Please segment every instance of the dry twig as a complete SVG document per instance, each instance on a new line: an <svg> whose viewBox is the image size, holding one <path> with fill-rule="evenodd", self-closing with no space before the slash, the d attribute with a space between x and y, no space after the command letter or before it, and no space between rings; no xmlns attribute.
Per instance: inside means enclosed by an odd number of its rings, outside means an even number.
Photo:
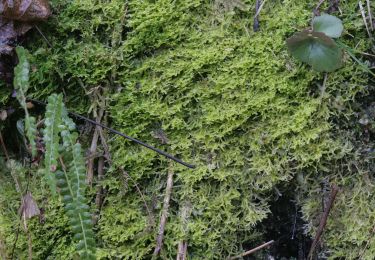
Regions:
<svg viewBox="0 0 375 260"><path fill-rule="evenodd" d="M103 187L100 182L104 177L104 164L105 164L103 156L98 159L98 168L97 172L98 174L98 178L99 186L98 184L96 195L95 202L97 210L96 214L94 214L93 219L94 226L98 222L101 209L103 204L104 196L104 191Z"/></svg>
<svg viewBox="0 0 375 260"><path fill-rule="evenodd" d="M165 227L167 221L170 203L170 200L172 192L173 184L173 178L174 172L171 160L169 163L167 182L163 204L162 214L160 218L160 220L159 229L156 241L156 246L153 254L154 256L158 256L162 248L164 235Z"/></svg>
<svg viewBox="0 0 375 260"><path fill-rule="evenodd" d="M371 236L368 240L362 252L361 253L359 258L357 259L364 259L363 257L366 252L367 249L369 245L373 238L373 236L375 233L375 226L374 226L371 232Z"/></svg>
<svg viewBox="0 0 375 260"><path fill-rule="evenodd" d="M371 6L370 5L370 0L366 0L367 4L368 13L369 17L370 26L372 31L374 30L374 26L372 18Z"/></svg>
<svg viewBox="0 0 375 260"><path fill-rule="evenodd" d="M92 184L94 175L94 165L95 157L91 155L93 155L96 152L97 148L97 144L99 137L99 131L102 129L98 126L96 126L94 132L91 144L89 151L89 159L87 165L87 169L86 182L90 185ZM104 113L104 108L100 109L98 114L96 118L96 122L99 123L100 123Z"/></svg>
<svg viewBox="0 0 375 260"><path fill-rule="evenodd" d="M363 7L363 5L361 1L358 2L358 3L362 17L366 28L366 30L368 34L369 38L373 37L372 36L368 26L366 16L365 11Z"/></svg>
<svg viewBox="0 0 375 260"><path fill-rule="evenodd" d="M264 248L274 243L274 240L272 240L259 246L255 248L245 252L239 255L232 257L229 258L229 260L232 260L241 258L245 256L247 256L256 252L263 248Z"/></svg>
<svg viewBox="0 0 375 260"><path fill-rule="evenodd" d="M254 20L253 27L253 31L255 32L259 31L259 20L258 15L259 17L259 12L261 5L261 0L256 0L255 9L255 13L256 13L253 20Z"/></svg>
<svg viewBox="0 0 375 260"><path fill-rule="evenodd" d="M313 254L318 243L326 225L328 216L333 206L334 202L334 201L339 190L338 186L334 185L333 186L331 192L330 197L325 210L323 213L316 235L311 246L310 251L308 257L308 259L312 259L313 255Z"/></svg>
<svg viewBox="0 0 375 260"><path fill-rule="evenodd" d="M1 131L0 134L0 140L1 146L7 161L9 161L9 157L4 141Z"/></svg>

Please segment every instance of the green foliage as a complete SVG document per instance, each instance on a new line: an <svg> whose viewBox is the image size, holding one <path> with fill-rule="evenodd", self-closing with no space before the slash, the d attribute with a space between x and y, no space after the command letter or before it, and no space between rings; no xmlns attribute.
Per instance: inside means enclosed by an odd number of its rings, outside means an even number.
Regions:
<svg viewBox="0 0 375 260"><path fill-rule="evenodd" d="M65 207L66 212L70 219L70 224L74 235L74 239L78 242L77 249L80 254L81 259L95 259L95 241L92 226L90 210L85 197L85 190L86 186L85 181L86 172L80 144L77 143L77 133L73 132L75 128L75 124L68 116L62 101L62 95L53 94L49 97L48 104L46 109L44 137L46 145L45 163L46 169L45 169L51 187L56 184L55 175ZM62 161L64 160L69 162L68 167L62 166L62 171L57 169L57 161L58 157ZM63 156L59 152L59 135L60 131L63 139ZM51 189L55 191L56 187Z"/></svg>
<svg viewBox="0 0 375 260"><path fill-rule="evenodd" d="M65 152L64 160L69 159L68 169L63 167L63 171L57 171L56 176L67 214L70 218L70 224L74 233L74 238L78 243L77 248L80 253L81 259L95 259L95 243L94 234L92 228L92 220L89 207L85 197L85 191L86 185L85 181L86 173L84 161L80 144L76 143L78 134L69 132L75 129L75 126L73 122L68 116L66 111L64 110L62 114L63 116L64 126L61 133L64 143L63 148ZM70 155L66 153L72 153Z"/></svg>
<svg viewBox="0 0 375 260"><path fill-rule="evenodd" d="M114 92L108 96L111 106L111 122L113 127L198 165L193 172L176 165L176 175L162 256L175 259L178 240L187 239L189 259L220 259L242 252L246 245L257 245L262 239L262 232L257 231L255 226L270 215L269 205L275 187L281 183L287 185L301 174L317 182L303 182L300 203L313 236L321 199L316 193L320 180L351 151L352 141L337 133L336 121L341 123L354 114L355 97L368 92L367 74L344 57L345 66L338 72L328 76L325 90L321 88L322 76L289 59L284 39L300 28L305 27L314 5L309 1L266 1L260 16L261 30L257 33L251 32L252 11L235 9L217 14L213 1L196 0L192 1L126 1L117 0L103 1L89 0L77 1L53 0L55 17L41 28L55 47L50 49L37 33L33 37L29 47L33 50L32 63L36 70L31 76L34 96L43 97L63 87L70 107L78 112L87 111L89 106L84 96L85 91L100 86ZM144 259L149 257L154 247L157 227L151 220L157 221L162 205L162 196L165 186L167 161L153 153L121 139L113 138L111 144L114 165L101 183L108 192L97 229L98 248L96 256L100 259L122 258L127 259ZM349 199L360 206L356 209L340 201L342 225L331 225L326 231L324 241L334 250L334 254L348 255L353 258L363 237L358 235L364 228L356 229L354 217L343 213L356 211L367 224L365 206L374 204L365 193L355 196L361 187L354 171L345 176L346 185L356 190ZM74 243L60 204L53 200L49 205L47 227L34 225L35 254L42 259L51 254L53 258L72 258ZM364 51L370 47L361 17L353 13L358 1L340 2L344 27L355 39L342 37L345 44L356 47L358 51ZM134 183L117 171L118 167L124 167L143 193L152 217L148 213ZM185 225L179 214L186 200L192 205L191 216ZM152 134L162 129L169 140L169 144L161 144ZM12 243L11 218L7 218L3 234L10 237L6 244ZM26 251L26 240L22 239L18 252ZM253 6L253 1L241 1L248 6ZM374 257L370 249L366 258ZM343 239L346 232L351 241Z"/></svg>
<svg viewBox="0 0 375 260"><path fill-rule="evenodd" d="M342 21L338 18L334 16L326 14L323 14L319 16L313 18L312 24L313 32L319 32L323 33L327 36L333 38L339 38L341 35L343 30L343 26Z"/></svg>
<svg viewBox="0 0 375 260"><path fill-rule="evenodd" d="M51 95L48 99L48 103L46 107L45 122L45 127L43 130L45 145L46 152L44 157L45 175L47 182L53 194L56 194L56 186L55 173L57 169L58 163L57 161L59 156L59 134L61 130L60 126L62 123L62 112L63 108L62 97L61 95Z"/></svg>
<svg viewBox="0 0 375 260"><path fill-rule="evenodd" d="M17 98L19 102L24 109L25 113L25 125L26 135L30 143L31 150L32 156L36 156L36 144L35 140L36 136L36 119L29 115L26 103L26 94L28 90L29 86L29 73L30 67L29 63L27 59L27 51L22 47L16 47L16 51L19 61L18 65L14 68L14 87L17 91Z"/></svg>
<svg viewBox="0 0 375 260"><path fill-rule="evenodd" d="M342 49L329 37L337 38L341 35L343 28L341 20L333 16L326 14L314 18L312 22L312 30L305 30L294 35L286 40L289 51L294 57L303 62L305 62L312 66L313 70L320 71L331 72L341 67L343 54Z"/></svg>

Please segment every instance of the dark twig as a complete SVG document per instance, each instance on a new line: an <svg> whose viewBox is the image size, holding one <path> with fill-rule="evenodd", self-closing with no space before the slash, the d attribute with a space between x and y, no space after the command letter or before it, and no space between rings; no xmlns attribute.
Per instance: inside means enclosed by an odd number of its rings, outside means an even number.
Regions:
<svg viewBox="0 0 375 260"><path fill-rule="evenodd" d="M126 177L132 181L139 195L140 195L143 202L145 206L147 212L149 216L150 225L152 226L154 225L154 221L152 213L147 204L144 194L143 194L135 180L123 169L121 167L120 170L123 174L124 177Z"/></svg>
<svg viewBox="0 0 375 260"><path fill-rule="evenodd" d="M153 255L154 257L158 256L161 250L163 243L165 227L167 221L169 208L170 204L170 200L172 192L173 184L173 176L174 172L173 167L171 162L169 165L168 173L167 182L163 204L162 214L160 218L159 230L158 233L156 241L156 246Z"/></svg>
<svg viewBox="0 0 375 260"><path fill-rule="evenodd" d="M320 7L324 2L326 0L320 0L319 2L313 11L313 12L315 16L319 16L320 14L320 10L319 12Z"/></svg>
<svg viewBox="0 0 375 260"><path fill-rule="evenodd" d="M238 259L243 257L254 253L265 247L266 247L274 243L274 240L272 240L259 246L255 248L245 252L239 255L232 257L229 258L229 260L231 260Z"/></svg>
<svg viewBox="0 0 375 260"><path fill-rule="evenodd" d="M105 162L104 161L104 157L100 157L98 160L98 171L97 169L98 175L98 185L96 194L95 201L97 211L94 215L93 220L94 225L96 225L99 219L100 213L103 203L104 195L103 197L104 191L104 189L101 183L100 183L104 177L104 166Z"/></svg>
<svg viewBox="0 0 375 260"><path fill-rule="evenodd" d="M89 151L89 158L87 164L87 169L86 182L90 185L92 185L93 180L94 176L94 165L95 157L91 155L96 154L98 139L99 141L99 131L102 129L98 126L96 126L94 130L92 141L91 140L91 145ZM104 110L105 109L100 109L100 110L96 118L96 122L99 123L100 123L103 116Z"/></svg>
<svg viewBox="0 0 375 260"><path fill-rule="evenodd" d="M331 192L330 197L325 210L320 221L320 223L316 234L312 244L309 252L308 259L312 259L313 255L313 254L318 243L326 225L328 216L333 206L334 202L334 201L339 190L338 186L337 185L333 185Z"/></svg>
<svg viewBox="0 0 375 260"><path fill-rule="evenodd" d="M9 157L4 141L1 131L0 133L0 141L2 148L3 151L7 161L9 161Z"/></svg>
<svg viewBox="0 0 375 260"><path fill-rule="evenodd" d="M147 148L168 158L176 162L189 168L194 169L195 167L194 165L190 164L187 163L165 152L134 138L133 138L122 133L105 125L104 125L86 117L85 117L73 112L69 112L69 114L75 117L88 122L97 126L99 126L106 129L111 132L131 141ZM34 102L34 103L45 106L47 104L46 103L33 99L28 99L28 101Z"/></svg>
<svg viewBox="0 0 375 260"><path fill-rule="evenodd" d="M368 247L370 243L373 238L373 236L375 232L375 226L374 226L371 232L371 237L368 239L366 244L362 252L361 253L359 258L357 259L364 259L363 257L366 252L367 248Z"/></svg>
<svg viewBox="0 0 375 260"><path fill-rule="evenodd" d="M41 30L36 24L35 27L36 28L38 32L42 37L50 48L53 48L52 44L51 44L44 34Z"/></svg>
<svg viewBox="0 0 375 260"><path fill-rule="evenodd" d="M13 259L19 236L21 224L22 216L22 214L20 214L19 224L18 225L16 233L16 237L13 246L12 245L11 258L9 259ZM29 190L30 180L30 171L28 174L26 189L25 193L26 195ZM22 191L20 188L19 192L21 196L21 200L22 202L23 194L22 196ZM30 241L28 242L30 243ZM30 244L28 245L30 246Z"/></svg>
<svg viewBox="0 0 375 260"><path fill-rule="evenodd" d="M256 0L255 9L255 13L253 27L253 31L255 32L259 31L259 17L258 19L259 14L258 14L261 4L261 0Z"/></svg>

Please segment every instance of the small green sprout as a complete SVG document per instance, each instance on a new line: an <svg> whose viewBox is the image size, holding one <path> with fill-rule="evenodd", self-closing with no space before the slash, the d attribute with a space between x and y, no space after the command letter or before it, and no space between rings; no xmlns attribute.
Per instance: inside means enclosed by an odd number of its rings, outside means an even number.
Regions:
<svg viewBox="0 0 375 260"><path fill-rule="evenodd" d="M286 40L286 42L289 52L298 60L306 63L312 66L313 69L320 72L331 72L341 67L342 63L343 51L332 38L337 38L341 36L343 29L342 21L338 18L334 16L326 14L321 14L323 15L314 18L312 22L312 29L307 29L296 33L291 37Z"/></svg>

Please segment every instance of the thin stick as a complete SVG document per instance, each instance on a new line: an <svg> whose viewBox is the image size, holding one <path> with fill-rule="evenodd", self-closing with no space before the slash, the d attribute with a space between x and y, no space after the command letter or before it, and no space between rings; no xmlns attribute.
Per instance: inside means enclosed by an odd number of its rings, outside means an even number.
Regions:
<svg viewBox="0 0 375 260"><path fill-rule="evenodd" d="M45 41L50 48L53 48L52 44L51 44L44 34L36 24L35 27L39 33Z"/></svg>
<svg viewBox="0 0 375 260"><path fill-rule="evenodd" d="M313 11L314 11L314 14L319 15L320 11L319 13L319 10L318 10L325 0L320 0L319 2Z"/></svg>
<svg viewBox="0 0 375 260"><path fill-rule="evenodd" d="M94 132L91 144L89 151L89 158L87 164L87 169L86 182L90 185L92 185L94 174L94 165L95 157L91 155L93 155L96 151L97 149L97 145L99 138L99 131L102 129L98 126L96 126L94 130ZM96 122L99 123L100 123L104 112L104 109L100 109L100 110L96 118Z"/></svg>
<svg viewBox="0 0 375 260"><path fill-rule="evenodd" d="M368 246L373 238L373 234L375 233L375 226L374 226L371 232L372 233L370 238L368 240L361 254L359 255L361 256L357 259L363 259L363 257L366 251Z"/></svg>
<svg viewBox="0 0 375 260"><path fill-rule="evenodd" d="M260 5L257 11L256 12L255 16L254 17L254 18L259 16L260 13L264 5L267 1L268 0L264 0Z"/></svg>
<svg viewBox="0 0 375 260"><path fill-rule="evenodd" d="M188 232L188 218L189 218L191 214L192 206L190 202L188 201L186 201L183 205L181 211L181 223L184 237L185 236L186 236ZM187 250L187 241L183 239L181 239L178 245L178 251L176 260L186 260Z"/></svg>
<svg viewBox="0 0 375 260"><path fill-rule="evenodd" d="M370 0L366 0L367 4L367 7L369 15L370 26L372 31L374 30L374 27L372 19L372 15L371 11Z"/></svg>
<svg viewBox="0 0 375 260"><path fill-rule="evenodd" d="M170 204L170 200L172 192L173 184L173 177L174 171L171 162L169 165L167 181L167 185L166 187L163 205L162 214L160 218L160 222L158 234L156 241L156 246L153 255L154 257L158 256L161 250L163 243L164 234L166 222L167 222L168 214Z"/></svg>
<svg viewBox="0 0 375 260"><path fill-rule="evenodd" d="M20 215L20 221L18 225L16 233L16 237L12 247L11 255L11 259L15 258L14 257L14 255L17 244L19 237L20 230L22 218L22 215ZM27 182L25 194L29 191L30 177L30 172L29 172L27 180ZM23 197L22 191L21 189L19 192L21 196L21 202ZM19 184L18 184L19 186L21 185Z"/></svg>
<svg viewBox="0 0 375 260"><path fill-rule="evenodd" d="M122 171L123 175L130 179L133 183L136 188L137 191L139 195L140 195L143 202L145 206L147 212L149 216L150 222L150 223L153 227L154 223L154 221L152 213L147 204L145 198L144 194L143 194L135 180L127 173L124 169L120 168L120 171Z"/></svg>
<svg viewBox="0 0 375 260"><path fill-rule="evenodd" d="M97 212L94 214L93 219L94 224L96 225L99 219L100 213L103 203L103 195L104 191L103 187L100 182L101 182L104 177L104 157L100 157L98 160L98 171L97 169L98 175L98 180L99 184L97 187L97 191L95 199L95 201Z"/></svg>
<svg viewBox="0 0 375 260"><path fill-rule="evenodd" d="M133 138L122 133L105 125L104 125L86 117L80 115L73 112L69 112L69 114L75 117L85 121L90 122L90 123L101 127L113 133L118 135L135 143L145 147L170 159L176 162L189 168L194 169L195 165L190 164L183 161L165 152L134 138ZM35 103L41 105L45 106L47 104L46 103L33 99L27 99L27 100Z"/></svg>
<svg viewBox="0 0 375 260"><path fill-rule="evenodd" d="M369 29L367 24L365 11L364 9L361 1L358 2L358 3L362 17L365 25L366 29L367 32L369 37L371 38L371 33Z"/></svg>
<svg viewBox="0 0 375 260"><path fill-rule="evenodd" d="M9 161L9 157L4 141L1 131L0 133L0 141L2 148L3 151L7 161Z"/></svg>
<svg viewBox="0 0 375 260"><path fill-rule="evenodd" d="M247 256L256 252L263 248L264 248L274 243L274 240L272 240L259 246L255 248L245 252L239 255L232 257L229 258L229 260L232 260L241 258L245 256Z"/></svg>
<svg viewBox="0 0 375 260"><path fill-rule="evenodd" d="M255 9L256 15L254 17L253 31L255 32L259 31L259 19L258 17L261 4L260 0L256 0Z"/></svg>
<svg viewBox="0 0 375 260"><path fill-rule="evenodd" d="M334 203L334 201L339 190L338 186L337 185L333 185L331 192L330 197L325 210L320 221L320 223L315 237L312 244L309 252L308 259L312 259L313 255L313 254L318 243L326 225L327 221L327 219L332 208Z"/></svg>

